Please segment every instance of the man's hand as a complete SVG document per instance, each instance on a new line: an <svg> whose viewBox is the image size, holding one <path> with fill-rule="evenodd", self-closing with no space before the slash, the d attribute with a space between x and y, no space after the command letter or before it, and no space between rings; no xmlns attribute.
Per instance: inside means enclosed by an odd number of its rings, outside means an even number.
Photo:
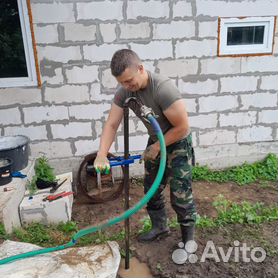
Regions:
<svg viewBox="0 0 278 278"><path fill-rule="evenodd" d="M156 144L153 144L147 147L145 151L143 152L142 157L141 159L145 161L150 160L155 160L160 150L160 149L159 145L155 143Z"/></svg>
<svg viewBox="0 0 278 278"><path fill-rule="evenodd" d="M94 161L94 167L97 173L105 172L103 173L108 174L110 170L110 165L109 161L106 156L100 155L98 154Z"/></svg>

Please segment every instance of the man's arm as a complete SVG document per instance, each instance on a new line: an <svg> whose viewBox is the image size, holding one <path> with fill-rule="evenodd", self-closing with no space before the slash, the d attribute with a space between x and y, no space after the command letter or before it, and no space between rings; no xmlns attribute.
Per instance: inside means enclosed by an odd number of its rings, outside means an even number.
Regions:
<svg viewBox="0 0 278 278"><path fill-rule="evenodd" d="M166 117L172 125L173 127L164 135L166 146L167 146L181 139L186 135L188 134L189 130L189 126L188 115L186 109L185 104L183 99L180 99L176 101L171 105L164 111L163 112Z"/></svg>
<svg viewBox="0 0 278 278"><path fill-rule="evenodd" d="M104 127L101 137L100 141L100 145L98 153L99 154L106 156L113 142L118 128L123 116L123 109L115 104L113 103L107 120Z"/></svg>
<svg viewBox="0 0 278 278"><path fill-rule="evenodd" d="M102 171L110 168L109 162L107 158L107 155L110 148L113 142L118 128L123 116L123 109L115 104L113 103L107 120L106 122L101 136L99 149L97 155L97 156L94 162L94 166L97 170Z"/></svg>
<svg viewBox="0 0 278 278"><path fill-rule="evenodd" d="M189 126L188 117L185 105L183 99L179 99L172 104L165 110L163 112L166 117L172 125L173 127L167 131L164 135L165 142L166 146L170 145L178 141L188 134L189 130ZM146 159L155 159L158 154L160 150L160 145L158 140L157 142L150 146L149 147L149 151L148 149L149 154Z"/></svg>

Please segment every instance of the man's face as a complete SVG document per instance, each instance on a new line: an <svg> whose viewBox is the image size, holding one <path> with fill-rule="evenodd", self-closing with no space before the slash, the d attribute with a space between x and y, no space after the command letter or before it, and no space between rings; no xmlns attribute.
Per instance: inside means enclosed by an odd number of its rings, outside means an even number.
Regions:
<svg viewBox="0 0 278 278"><path fill-rule="evenodd" d="M133 92L137 91L143 88L144 83L145 85L145 80L144 69L142 65L138 65L140 66L134 67L136 66L127 68L125 70L120 76L116 77L117 81L127 90Z"/></svg>

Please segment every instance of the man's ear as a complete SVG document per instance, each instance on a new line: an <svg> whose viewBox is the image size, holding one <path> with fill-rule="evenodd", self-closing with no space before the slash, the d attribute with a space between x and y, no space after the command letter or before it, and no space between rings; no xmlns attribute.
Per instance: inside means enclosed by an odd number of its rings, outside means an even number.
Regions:
<svg viewBox="0 0 278 278"><path fill-rule="evenodd" d="M138 69L140 73L143 73L144 72L144 68L143 64L139 64L141 65L138 65Z"/></svg>

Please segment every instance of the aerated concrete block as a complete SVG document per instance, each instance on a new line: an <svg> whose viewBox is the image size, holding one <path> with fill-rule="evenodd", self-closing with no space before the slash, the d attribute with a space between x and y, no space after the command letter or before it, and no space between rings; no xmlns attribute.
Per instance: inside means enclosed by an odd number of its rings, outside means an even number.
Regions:
<svg viewBox="0 0 278 278"><path fill-rule="evenodd" d="M64 192L72 192L72 173L70 172L57 176L58 182L59 183L66 179L67 179L65 183L58 188L57 191L52 194L50 192L50 188L37 191L35 195L30 198L28 191L26 192L25 196L22 201L19 208L20 217L22 225L29 224L27 223L37 222L45 224L57 224L60 222L66 222L71 220L72 209L73 199L73 195L69 195L55 200L50 202L49 200L44 201L44 198L50 195L55 195Z"/></svg>

